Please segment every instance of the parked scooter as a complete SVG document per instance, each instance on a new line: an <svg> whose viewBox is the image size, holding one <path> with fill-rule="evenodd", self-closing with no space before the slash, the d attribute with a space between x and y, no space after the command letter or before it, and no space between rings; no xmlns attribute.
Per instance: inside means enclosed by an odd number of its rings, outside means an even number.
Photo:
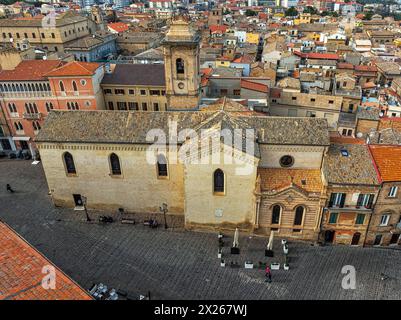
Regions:
<svg viewBox="0 0 401 320"><path fill-rule="evenodd" d="M153 219L148 219L150 220L145 220L143 224L146 226L149 226L151 228L156 228L158 227L158 223L157 220Z"/></svg>
<svg viewBox="0 0 401 320"><path fill-rule="evenodd" d="M99 222L107 223L111 223L115 220L110 216L99 216Z"/></svg>

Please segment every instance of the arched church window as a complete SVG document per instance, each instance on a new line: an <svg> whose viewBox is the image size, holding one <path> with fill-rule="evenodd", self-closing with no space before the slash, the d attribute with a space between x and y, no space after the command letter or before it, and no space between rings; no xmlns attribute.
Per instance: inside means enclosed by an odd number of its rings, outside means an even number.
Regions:
<svg viewBox="0 0 401 320"><path fill-rule="evenodd" d="M184 60L182 58L178 58L176 61L176 70L177 74L184 74L185 70L184 65Z"/></svg>

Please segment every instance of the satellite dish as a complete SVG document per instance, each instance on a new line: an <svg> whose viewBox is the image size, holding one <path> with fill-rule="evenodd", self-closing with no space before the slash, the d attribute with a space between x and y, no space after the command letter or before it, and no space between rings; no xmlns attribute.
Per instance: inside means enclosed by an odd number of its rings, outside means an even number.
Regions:
<svg viewBox="0 0 401 320"><path fill-rule="evenodd" d="M47 60L47 56L43 56L42 58L43 60Z"/></svg>
<svg viewBox="0 0 401 320"><path fill-rule="evenodd" d="M357 134L357 138L362 138L363 137L363 133L359 132Z"/></svg>

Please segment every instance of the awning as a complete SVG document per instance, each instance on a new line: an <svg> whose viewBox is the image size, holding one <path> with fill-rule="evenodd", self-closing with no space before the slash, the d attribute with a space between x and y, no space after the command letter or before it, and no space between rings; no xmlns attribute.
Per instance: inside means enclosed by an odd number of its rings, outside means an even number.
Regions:
<svg viewBox="0 0 401 320"><path fill-rule="evenodd" d="M12 140L17 141L29 141L30 139L30 137L13 137Z"/></svg>

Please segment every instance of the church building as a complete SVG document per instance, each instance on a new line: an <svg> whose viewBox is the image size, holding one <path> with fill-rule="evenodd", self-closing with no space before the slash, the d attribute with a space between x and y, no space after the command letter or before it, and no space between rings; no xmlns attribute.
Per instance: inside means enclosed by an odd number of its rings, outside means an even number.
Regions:
<svg viewBox="0 0 401 320"><path fill-rule="evenodd" d="M269 234L271 230L298 238L314 240L317 234L322 207L321 200L322 184L319 174L323 155L329 144L327 119L270 117L253 112L239 104L227 99L222 99L216 104L193 111L140 112L80 111L51 111L44 127L36 138L49 188L55 205L72 208L82 206L82 197L87 198L87 208L115 211L122 207L126 212L157 213L162 203L167 203L170 216L182 216L187 229L233 229L237 227Z"/></svg>

